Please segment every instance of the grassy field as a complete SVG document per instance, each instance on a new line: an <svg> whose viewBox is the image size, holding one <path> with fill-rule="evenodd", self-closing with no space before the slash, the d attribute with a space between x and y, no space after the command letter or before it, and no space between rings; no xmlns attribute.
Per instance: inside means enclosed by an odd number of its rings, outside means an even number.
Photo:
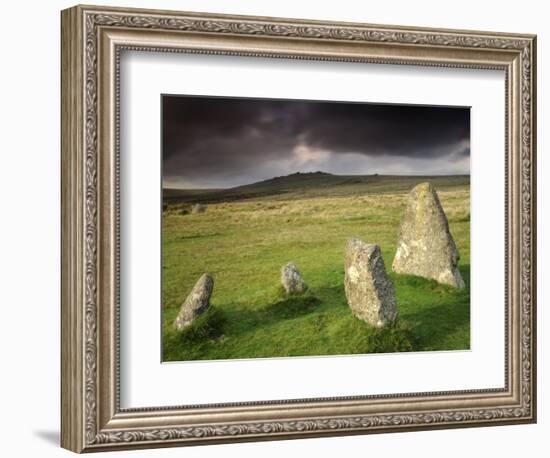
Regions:
<svg viewBox="0 0 550 458"><path fill-rule="evenodd" d="M469 177L341 177L320 173L292 175L230 190L165 191L163 218L163 361L349 354L378 352L468 349L470 344L469 264L470 260L470 210ZM396 248L398 227L407 193L415 184L423 181L431 181L437 189L461 257L459 267L466 284L465 290L459 290L417 277L396 274L390 271ZM380 245L388 271L396 287L399 321L393 326L378 330L355 318L347 305L344 290L343 253L346 241L353 236ZM172 325L181 304L203 272L210 272L216 280L209 310L189 330L176 332ZM296 263L310 288L310 293L299 297L287 297L280 289L280 268L290 260ZM194 202L208 203L206 213L193 214L188 210Z"/></svg>

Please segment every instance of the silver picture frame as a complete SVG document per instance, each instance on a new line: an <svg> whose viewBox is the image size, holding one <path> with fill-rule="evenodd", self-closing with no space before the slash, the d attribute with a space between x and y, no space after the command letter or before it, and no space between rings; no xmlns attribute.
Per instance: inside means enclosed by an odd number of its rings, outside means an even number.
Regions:
<svg viewBox="0 0 550 458"><path fill-rule="evenodd" d="M61 358L62 364L61 447L80 452L389 432L536 422L536 39L534 35L407 27L88 6L76 6L61 12L62 98L62 305ZM480 69L505 71L505 107L506 187L503 195L506 205L505 263L505 388L449 392L401 393L379 396L347 396L327 398L132 409L120 408L119 299L119 135L120 55L124 50L207 54Z"/></svg>

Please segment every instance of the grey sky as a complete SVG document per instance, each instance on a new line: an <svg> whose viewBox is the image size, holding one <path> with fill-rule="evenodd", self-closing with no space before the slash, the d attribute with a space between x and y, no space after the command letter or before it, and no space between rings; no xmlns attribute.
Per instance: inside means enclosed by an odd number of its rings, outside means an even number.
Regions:
<svg viewBox="0 0 550 458"><path fill-rule="evenodd" d="M288 100L181 96L163 95L162 112L163 186L182 188L223 188L237 186L291 173L319 171L343 175L360 174L445 175L470 173L470 109L461 107L441 107Z"/></svg>

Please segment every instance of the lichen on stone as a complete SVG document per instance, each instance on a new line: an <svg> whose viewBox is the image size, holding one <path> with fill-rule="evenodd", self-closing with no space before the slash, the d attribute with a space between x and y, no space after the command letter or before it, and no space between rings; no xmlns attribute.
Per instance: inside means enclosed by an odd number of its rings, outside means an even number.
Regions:
<svg viewBox="0 0 550 458"><path fill-rule="evenodd" d="M177 317L174 323L174 327L178 330L181 330L192 324L198 316L204 313L210 307L210 298L213 290L214 280L210 274L204 273L199 279L181 306Z"/></svg>
<svg viewBox="0 0 550 458"><path fill-rule="evenodd" d="M291 261L281 268L281 284L287 294L297 294L304 293L308 288L307 284L305 283L297 266Z"/></svg>
<svg viewBox="0 0 550 458"><path fill-rule="evenodd" d="M382 327L395 321L397 317L397 307L393 283L387 274L379 245L367 243L354 237L347 242L344 259L345 275L344 285L348 304L352 312L356 317L377 327Z"/></svg>
<svg viewBox="0 0 550 458"><path fill-rule="evenodd" d="M465 284L458 269L459 254L453 238L450 232L448 222L436 191L430 183L426 182L415 186L409 194L404 212L401 221L398 238L398 247L391 268L397 273L414 275L435 280L441 283L464 289Z"/></svg>

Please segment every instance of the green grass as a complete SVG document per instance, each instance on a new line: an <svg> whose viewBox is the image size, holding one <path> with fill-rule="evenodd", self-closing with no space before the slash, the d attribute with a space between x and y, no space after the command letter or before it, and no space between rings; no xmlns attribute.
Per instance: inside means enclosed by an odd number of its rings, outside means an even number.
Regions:
<svg viewBox="0 0 550 458"><path fill-rule="evenodd" d="M163 215L163 359L167 361L348 354L403 351L454 350L469 348L470 322L469 279L470 222L469 185L450 179L446 184L440 177L438 191L461 257L460 269L467 286L462 291L417 277L395 274L390 270L396 247L398 226L408 190L395 183L395 176L385 183L378 177L372 188L365 189L365 183L324 185L321 190L312 185L285 192L251 198L247 194L238 199L210 203L206 212L201 214L182 214L181 210L200 198L200 193L169 200ZM387 270L395 285L399 318L393 326L376 329L352 316L346 301L344 287L343 253L346 241L354 236L381 246ZM200 317L188 331L177 332L172 325L181 303L204 271L214 275L215 283L209 312ZM305 295L287 297L279 287L280 268L290 260L296 263L310 288Z"/></svg>

